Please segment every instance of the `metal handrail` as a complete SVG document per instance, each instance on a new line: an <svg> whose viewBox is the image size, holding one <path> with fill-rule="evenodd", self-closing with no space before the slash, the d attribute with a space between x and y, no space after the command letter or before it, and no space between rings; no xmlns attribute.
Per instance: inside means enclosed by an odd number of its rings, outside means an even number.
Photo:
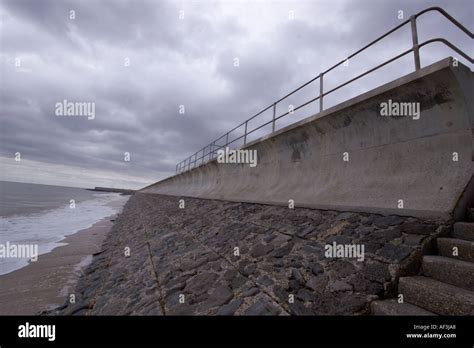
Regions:
<svg viewBox="0 0 474 348"><path fill-rule="evenodd" d="M176 165L176 173L181 173L197 166L199 159L203 165L206 157L211 161L219 149L226 147L235 142L244 139L244 146L247 142L247 136L252 133L272 123L272 133L275 132L275 124L277 120L294 112L318 100L320 101L319 112L323 112L323 100L325 96L341 88L402 57L412 52L414 56L415 72L421 69L419 50L424 46L436 42L440 42L453 50L465 59L474 64L474 59L469 56L457 47L444 38L436 38L428 40L420 44L418 42L417 23L416 21L419 16L431 11L437 11L471 38L474 38L474 34L443 9L439 7L431 7L417 13L379 37L337 63L313 78L287 94L224 134ZM412 47L392 58L335 87L328 91L324 92L324 75L330 72L334 69L404 26L410 22L412 38ZM319 95L281 115L276 116L276 108L277 104L319 79L320 83L320 91ZM248 130L248 123L270 109L273 109L273 115L271 120L251 130ZM244 134L230 141L229 140L229 134L243 126L244 126ZM215 144L225 137L225 145ZM197 157L202 151L202 156ZM209 148L208 152L205 151Z"/></svg>

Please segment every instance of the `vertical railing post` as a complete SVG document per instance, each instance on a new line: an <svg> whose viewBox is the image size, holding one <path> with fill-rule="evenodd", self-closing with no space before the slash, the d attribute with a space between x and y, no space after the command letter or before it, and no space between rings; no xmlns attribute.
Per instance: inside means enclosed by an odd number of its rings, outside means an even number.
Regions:
<svg viewBox="0 0 474 348"><path fill-rule="evenodd" d="M415 65L415 69L416 71L420 70L421 66L420 61L419 50L418 39L416 21L416 17L417 16L413 15L410 17L411 27L412 36L414 59Z"/></svg>
<svg viewBox="0 0 474 348"><path fill-rule="evenodd" d="M320 81L320 96L319 100L320 108L319 112L322 112L323 110L323 96L324 92L323 85L323 78L324 74L322 73L321 72L319 77Z"/></svg>
<svg viewBox="0 0 474 348"><path fill-rule="evenodd" d="M275 125L276 109L276 103L274 103L273 106L273 112L272 127L272 133L275 132Z"/></svg>
<svg viewBox="0 0 474 348"><path fill-rule="evenodd" d="M247 132L248 119L245 123L244 139L244 145L246 144Z"/></svg>
<svg viewBox="0 0 474 348"><path fill-rule="evenodd" d="M225 146L227 147L229 143L229 133L226 133L226 145Z"/></svg>
<svg viewBox="0 0 474 348"><path fill-rule="evenodd" d="M204 162L205 155L205 151L206 147L205 146L202 150L202 159L201 164L205 163Z"/></svg>

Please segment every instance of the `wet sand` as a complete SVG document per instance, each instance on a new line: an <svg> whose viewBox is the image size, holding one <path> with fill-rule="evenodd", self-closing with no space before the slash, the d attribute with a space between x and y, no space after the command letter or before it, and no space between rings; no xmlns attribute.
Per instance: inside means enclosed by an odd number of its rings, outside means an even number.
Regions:
<svg viewBox="0 0 474 348"><path fill-rule="evenodd" d="M92 255L101 251L102 243L113 224L112 220L116 219L117 213L99 221L89 228L80 231L63 239L60 243L69 243L65 246L60 246L48 253L39 256L37 262L32 262L28 266L4 275L0 276L0 315L33 315L63 305L66 299L73 290L83 270L92 261ZM117 208L119 213L126 202L124 198L108 204Z"/></svg>

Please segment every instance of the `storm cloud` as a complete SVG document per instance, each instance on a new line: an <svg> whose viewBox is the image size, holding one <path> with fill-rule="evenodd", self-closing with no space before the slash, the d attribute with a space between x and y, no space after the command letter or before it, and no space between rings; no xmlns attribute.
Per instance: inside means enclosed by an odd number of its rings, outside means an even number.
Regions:
<svg viewBox="0 0 474 348"><path fill-rule="evenodd" d="M173 174L177 163L271 103L399 23L401 10L405 18L429 6L440 6L472 30L473 24L473 8L471 0L421 1L360 0L300 1L134 1L100 0L96 1L2 0L0 4L0 106L1 126L0 153L1 179L76 186L108 186L138 188ZM405 29L350 63L350 67L335 70L327 80L327 89L409 48L411 44L409 30ZM370 77L350 85L327 99L324 106L330 106L413 70L413 57L408 56ZM419 21L420 41L436 37L445 37L472 55L472 45L463 33L436 14L428 14ZM95 103L95 118L79 117L58 117L55 113L55 104L63 101ZM444 47L434 45L422 50L422 66L454 53ZM319 84L278 106L282 114L289 104L296 105L319 94ZM278 122L278 128L318 112L316 104ZM21 161L15 161L15 153L21 153ZM183 105L185 113L178 112Z"/></svg>

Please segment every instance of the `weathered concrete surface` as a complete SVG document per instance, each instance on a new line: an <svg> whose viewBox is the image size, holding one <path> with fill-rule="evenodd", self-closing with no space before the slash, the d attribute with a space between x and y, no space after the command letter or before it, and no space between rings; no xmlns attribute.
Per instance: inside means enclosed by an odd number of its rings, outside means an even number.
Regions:
<svg viewBox="0 0 474 348"><path fill-rule="evenodd" d="M371 309L372 315L386 315L393 316L398 315L405 316L409 315L424 316L430 316L437 315L417 306L413 305L409 303L399 303L394 299L390 299L392 300L377 301L371 302Z"/></svg>
<svg viewBox="0 0 474 348"><path fill-rule="evenodd" d="M474 262L474 241L458 239L454 238L438 238L437 241L438 250L440 255L448 257L452 257L469 262Z"/></svg>
<svg viewBox="0 0 474 348"><path fill-rule="evenodd" d="M402 277L399 281L399 291L404 297L405 301L435 313L442 315L474 315L474 293L465 289L441 282L431 278L422 276L415 276L411 277Z"/></svg>
<svg viewBox="0 0 474 348"><path fill-rule="evenodd" d="M183 210L179 208L180 197L137 193L131 197L99 252L75 289L76 303L68 305L57 314L128 315L289 315L357 315L366 313L372 300L392 294L396 289L397 279L411 269L416 269L422 251L432 240L438 226L430 222L407 217L349 213L277 206L185 198ZM334 242L341 245L355 244L364 245L365 252L363 262L353 258L328 258L325 254L325 245ZM184 302L180 304L180 295L184 295ZM290 295L294 295L294 302L290 302ZM234 254L237 246L240 255Z"/></svg>
<svg viewBox="0 0 474 348"><path fill-rule="evenodd" d="M453 231L452 235L454 239L455 238L467 240L474 241L474 222L456 222L453 227Z"/></svg>
<svg viewBox="0 0 474 348"><path fill-rule="evenodd" d="M446 257L434 255L427 255L423 257L422 270L422 274L428 277L459 287L472 291L474 291L474 263L456 259L451 257Z"/></svg>
<svg viewBox="0 0 474 348"><path fill-rule="evenodd" d="M470 227L465 223L455 223L453 228L442 228L435 238L432 243L436 242L438 255L427 255L423 256L422 266L417 275L399 278L398 296L396 300L392 299L372 302L371 307L373 315L392 315L394 311L401 314L416 309L415 315L424 315L419 309L442 315L474 315L474 263L465 261L469 253L469 247L473 241L445 237L452 237L455 233Z"/></svg>
<svg viewBox="0 0 474 348"><path fill-rule="evenodd" d="M292 198L297 206L344 211L361 211L439 219L450 219L463 212L474 195L473 172L473 73L464 66L453 67L449 58L394 81L256 141L243 148L258 151L258 165L254 168L239 164L219 164L215 160L182 174L173 176L141 190L145 193L154 193L236 201L287 205ZM421 118L415 121L412 117L380 117L380 104L389 100L400 102L420 102ZM343 161L343 152L349 153L349 162ZM458 153L458 161L453 161L453 153ZM398 205L403 199L403 209Z"/></svg>

